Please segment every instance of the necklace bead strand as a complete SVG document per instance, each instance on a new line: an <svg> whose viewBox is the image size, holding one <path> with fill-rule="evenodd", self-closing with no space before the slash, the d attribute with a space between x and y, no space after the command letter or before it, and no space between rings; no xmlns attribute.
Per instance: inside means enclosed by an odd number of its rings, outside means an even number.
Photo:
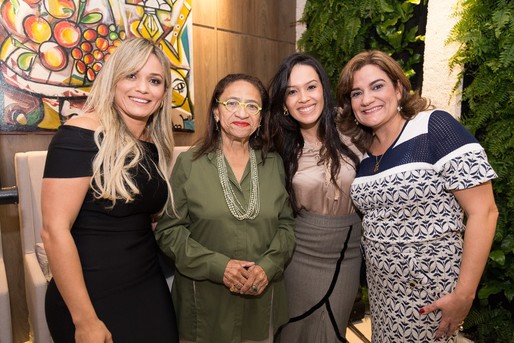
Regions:
<svg viewBox="0 0 514 343"><path fill-rule="evenodd" d="M256 218L260 211L260 193L256 158L254 150L250 148L250 171L251 177L249 202L246 210L237 197L234 191L228 176L228 172L223 153L220 148L217 151L217 163L219 178L227 205L232 215L238 220L245 220L247 219L252 220Z"/></svg>

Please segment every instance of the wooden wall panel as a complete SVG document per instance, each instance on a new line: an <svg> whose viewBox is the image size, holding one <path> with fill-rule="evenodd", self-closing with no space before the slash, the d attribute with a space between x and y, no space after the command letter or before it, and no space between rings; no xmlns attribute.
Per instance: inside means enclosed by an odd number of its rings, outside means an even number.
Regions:
<svg viewBox="0 0 514 343"><path fill-rule="evenodd" d="M274 74L281 60L294 51L295 47L294 43L281 42L264 38L223 31L218 31L218 39L219 43L218 54L218 60L219 76L222 77L229 73L247 73L258 77L267 86L270 80Z"/></svg>
<svg viewBox="0 0 514 343"><path fill-rule="evenodd" d="M212 27L212 28L216 26L216 16L218 4L217 5L218 1L208 0L193 0L192 6L192 10L193 20L194 24ZM196 50L195 46L194 48L195 52ZM193 39L193 44L195 44L194 41Z"/></svg>
<svg viewBox="0 0 514 343"><path fill-rule="evenodd" d="M264 37L269 39L294 42L295 38L295 31L293 27L296 19L296 0L236 0L220 0L218 3L218 27L224 30Z"/></svg>
<svg viewBox="0 0 514 343"><path fill-rule="evenodd" d="M276 31L274 36L277 40L290 43L295 44L296 38L296 30L297 26L296 17L296 12L297 0L282 0L280 1L275 1L276 8L273 9L273 20L271 25Z"/></svg>
<svg viewBox="0 0 514 343"><path fill-rule="evenodd" d="M188 145L194 143L199 137L203 136L207 121L207 110L211 94L219 77L218 70L218 64L216 52L218 43L215 30L201 27L195 27L194 32L194 58L195 78L194 82L195 88L195 95L194 99L195 107L195 123L196 131Z"/></svg>
<svg viewBox="0 0 514 343"><path fill-rule="evenodd" d="M271 79L274 75L280 62L287 56L295 50L295 43L290 43L253 37L249 37L249 44L255 52L254 56L249 62L249 72L259 77L266 87L268 86Z"/></svg>
<svg viewBox="0 0 514 343"><path fill-rule="evenodd" d="M245 30L246 25L245 24L247 15L246 12L248 7L252 0L217 0L218 7L218 11L216 14L216 24L218 29L235 32L244 33L246 34L249 33L247 29Z"/></svg>
<svg viewBox="0 0 514 343"><path fill-rule="evenodd" d="M218 80L229 73L239 72L251 74L260 78L266 86L281 60L295 50L295 16L296 0L193 0L193 41L194 93L195 133L178 133L175 137L176 146L191 145L203 135L207 120L207 109L211 94ZM28 340L27 310L25 299L24 281L17 209L15 205L2 205L0 209L0 228L2 232L3 247L11 300L14 334L14 343L22 343ZM14 168L14 154L19 151L46 150L52 135L29 134L27 135L0 135L0 185L4 187L15 185Z"/></svg>
<svg viewBox="0 0 514 343"><path fill-rule="evenodd" d="M247 61L249 58L248 54L249 54L245 41L247 36L236 33L224 31L217 31L217 38L218 42L217 53L218 79L230 73L243 73L248 72Z"/></svg>

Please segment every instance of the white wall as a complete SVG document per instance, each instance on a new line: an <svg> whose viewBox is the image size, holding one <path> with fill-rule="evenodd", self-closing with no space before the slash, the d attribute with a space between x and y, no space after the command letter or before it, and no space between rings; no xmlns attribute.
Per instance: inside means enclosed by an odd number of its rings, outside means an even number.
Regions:
<svg viewBox="0 0 514 343"><path fill-rule="evenodd" d="M297 0L296 3L296 18L297 22L301 19L305 5L307 0ZM306 29L305 25L297 23L296 30L296 41L298 41L302 34L305 30Z"/></svg>
<svg viewBox="0 0 514 343"><path fill-rule="evenodd" d="M456 10L459 0L430 0L428 3L428 12L423 72L423 78L422 95L431 99L433 104L437 107L444 109L456 117L460 117L461 105L461 87L455 92L452 91L458 80L457 74L461 71L460 67L456 68L451 72L448 66L449 60L455 53L459 47L456 43L449 45L446 42L450 34L452 27L457 23L458 19L454 14Z"/></svg>

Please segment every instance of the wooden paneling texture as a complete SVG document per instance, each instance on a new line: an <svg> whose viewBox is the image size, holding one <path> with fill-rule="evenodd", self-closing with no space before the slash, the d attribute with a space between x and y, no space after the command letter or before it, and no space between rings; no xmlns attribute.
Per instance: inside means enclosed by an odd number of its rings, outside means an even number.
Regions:
<svg viewBox="0 0 514 343"><path fill-rule="evenodd" d="M194 109L195 117L195 133L180 133L175 136L176 145L191 145L203 135L207 121L207 109L211 94L217 81L228 73L242 72L257 76L267 85L281 60L295 50L295 12L296 0L193 0ZM29 329L27 318L18 216L16 205L1 205L0 210L0 228L2 232L4 255L10 292L14 337L14 343L27 342ZM23 135L0 135L0 186L5 187L15 185L14 166L14 155L17 151L46 150L52 135L25 134Z"/></svg>

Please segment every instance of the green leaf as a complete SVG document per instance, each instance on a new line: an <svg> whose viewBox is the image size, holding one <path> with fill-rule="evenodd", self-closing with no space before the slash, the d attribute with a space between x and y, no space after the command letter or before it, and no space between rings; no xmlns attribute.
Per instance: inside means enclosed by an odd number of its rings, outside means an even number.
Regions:
<svg viewBox="0 0 514 343"><path fill-rule="evenodd" d="M35 59L37 55L36 53L30 52L24 52L19 55L17 59L17 63L21 70L26 71L30 70Z"/></svg>
<svg viewBox="0 0 514 343"><path fill-rule="evenodd" d="M81 23L86 24L94 24L100 22L102 19L102 14L98 12L93 12L84 16L80 21Z"/></svg>
<svg viewBox="0 0 514 343"><path fill-rule="evenodd" d="M481 288L480 289L478 293L478 298L481 299L485 299L489 298L489 296L500 293L502 291L503 287L504 286L497 282L489 282L488 284Z"/></svg>
<svg viewBox="0 0 514 343"><path fill-rule="evenodd" d="M506 289L505 291L505 295L509 302L513 302L512 301L514 298L514 288L511 287L511 289Z"/></svg>
<svg viewBox="0 0 514 343"><path fill-rule="evenodd" d="M74 9L68 8L63 8L62 11L65 15L67 17L69 17L73 15L74 11Z"/></svg>
<svg viewBox="0 0 514 343"><path fill-rule="evenodd" d="M384 12L389 13L394 12L394 8L386 1L384 0L380 0L379 2L381 10Z"/></svg>
<svg viewBox="0 0 514 343"><path fill-rule="evenodd" d="M491 251L489 255L489 258L500 265L504 265L505 263L505 255L503 251L501 250L493 250L495 251Z"/></svg>
<svg viewBox="0 0 514 343"><path fill-rule="evenodd" d="M502 251L510 252L514 253L514 235L506 235L508 236L504 237L501 243L501 248L504 250Z"/></svg>

